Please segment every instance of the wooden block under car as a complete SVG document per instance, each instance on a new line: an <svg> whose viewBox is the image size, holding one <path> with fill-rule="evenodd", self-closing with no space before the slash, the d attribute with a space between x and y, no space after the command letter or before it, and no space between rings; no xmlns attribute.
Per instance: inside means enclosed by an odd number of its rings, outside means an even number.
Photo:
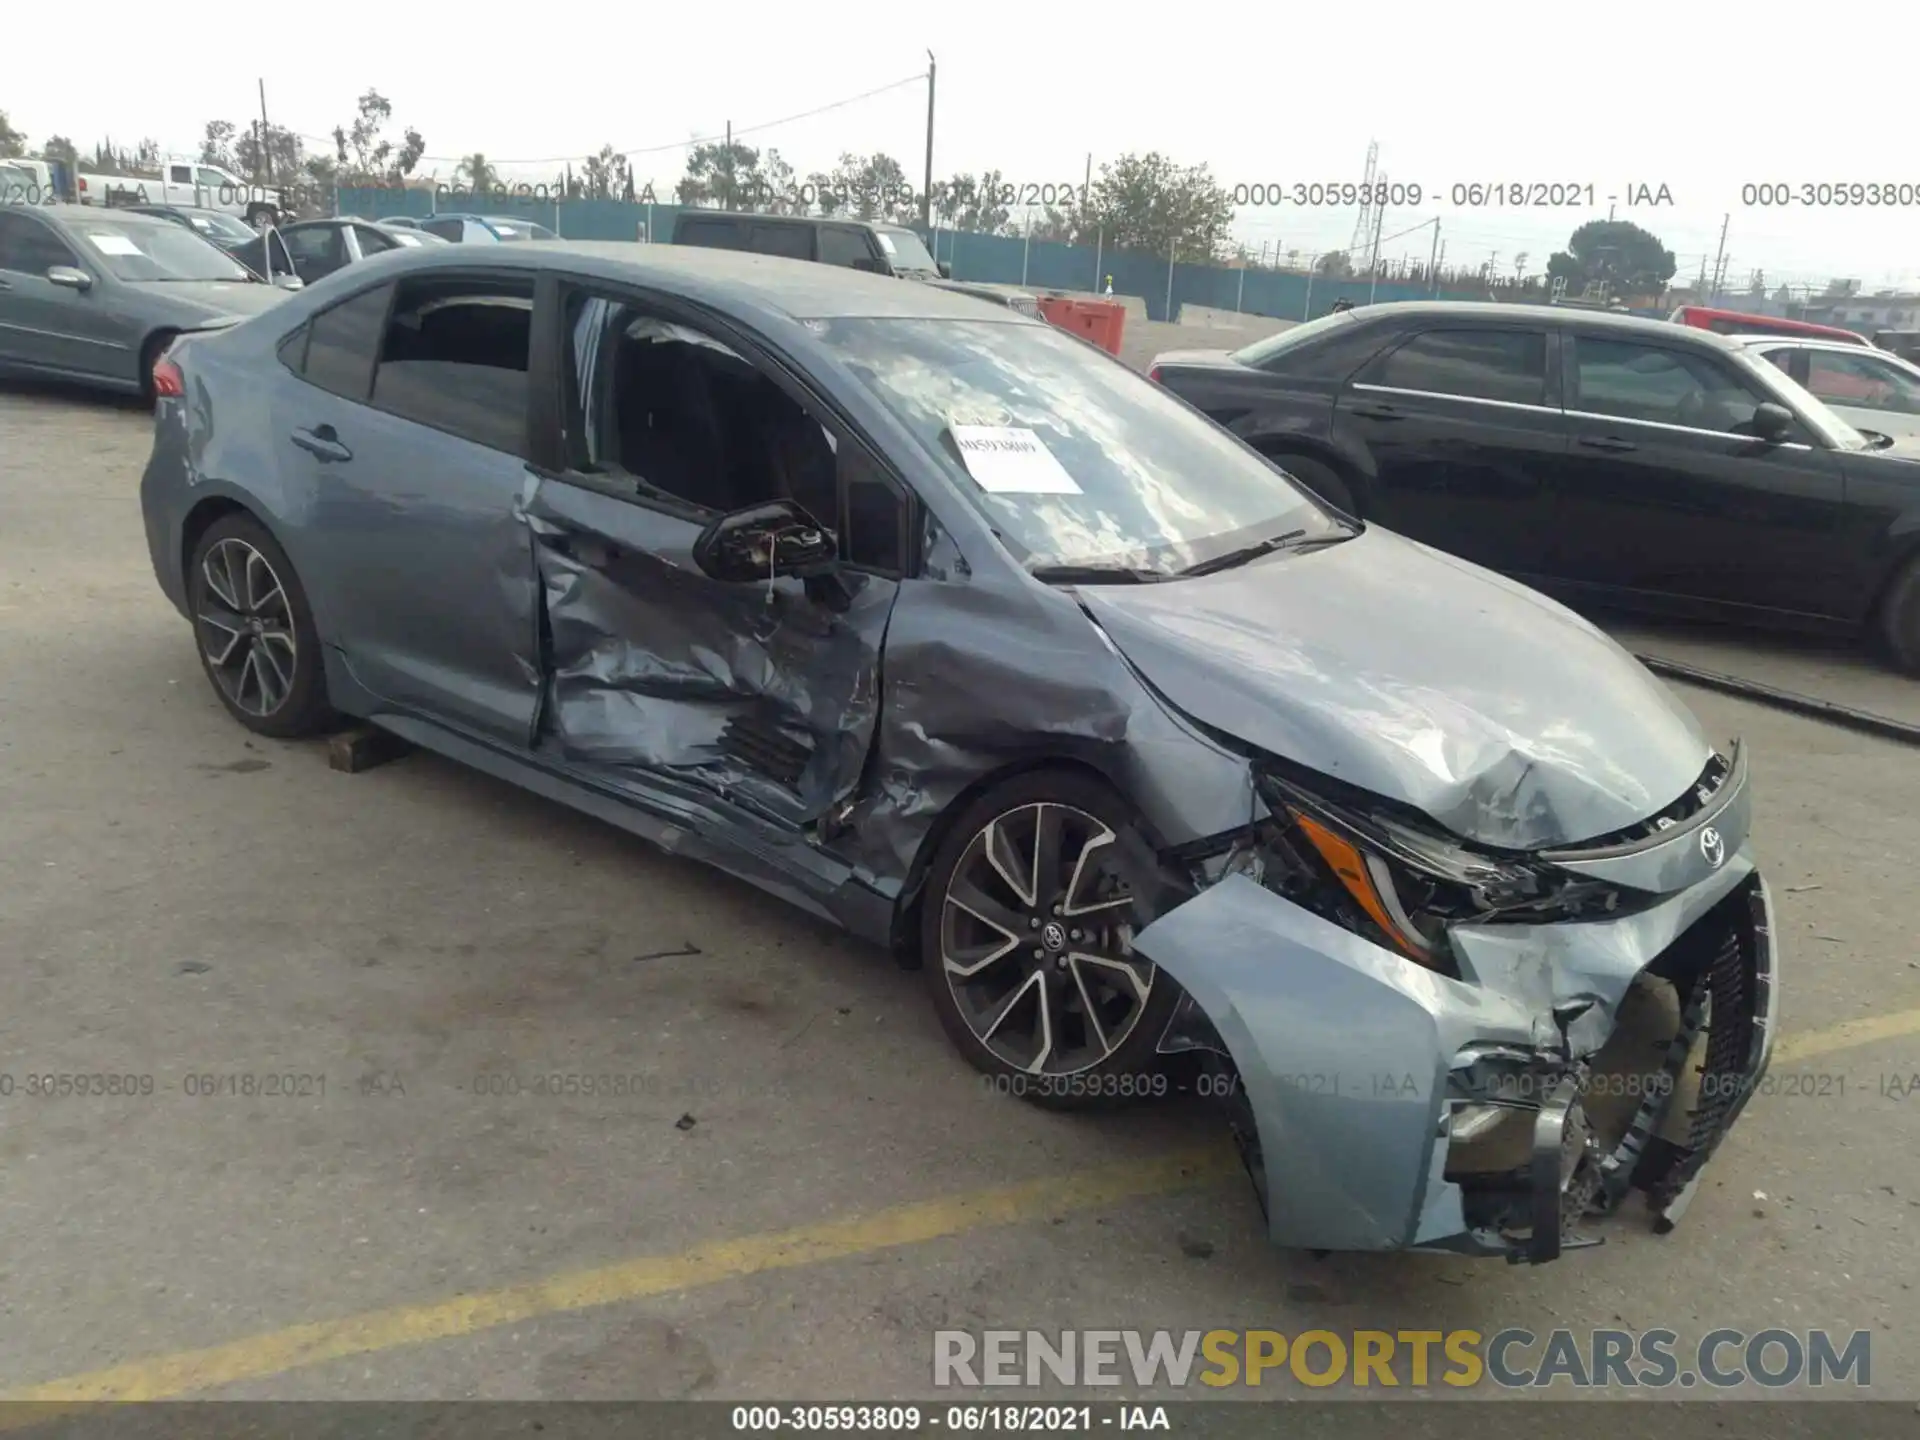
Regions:
<svg viewBox="0 0 1920 1440"><path fill-rule="evenodd" d="M350 774L360 773L397 759L411 752L414 747L410 743L391 733L374 726L358 726L331 736L329 743L329 765L332 770Z"/></svg>

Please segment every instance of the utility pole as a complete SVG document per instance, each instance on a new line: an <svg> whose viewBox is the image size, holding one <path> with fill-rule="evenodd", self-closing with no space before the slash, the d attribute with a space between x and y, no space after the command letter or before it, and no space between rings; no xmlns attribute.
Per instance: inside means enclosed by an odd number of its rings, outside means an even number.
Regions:
<svg viewBox="0 0 1920 1440"><path fill-rule="evenodd" d="M1714 278L1713 299L1717 301L1719 293L1722 265L1725 255L1725 248L1730 218L1730 212L1723 217L1723 225L1714 267Z"/></svg>
<svg viewBox="0 0 1920 1440"><path fill-rule="evenodd" d="M724 188L723 208L729 210L733 209L733 180L734 160L733 143L731 137L731 120L726 122L723 156L724 160L722 175Z"/></svg>
<svg viewBox="0 0 1920 1440"><path fill-rule="evenodd" d="M1446 251L1446 242L1442 241L1435 262L1435 273L1433 279L1432 293L1437 295L1439 284L1439 268L1443 265Z"/></svg>
<svg viewBox="0 0 1920 1440"><path fill-rule="evenodd" d="M1381 233L1383 227L1385 203L1380 200L1375 206L1375 220L1370 269L1369 305L1374 303L1377 290ZM1376 183L1376 194L1384 192L1386 185L1386 177L1382 174Z"/></svg>
<svg viewBox="0 0 1920 1440"><path fill-rule="evenodd" d="M260 77L258 84L261 110L260 131L260 152L268 184L273 183L273 159L271 149L271 128L269 122L264 90L264 78Z"/></svg>
<svg viewBox="0 0 1920 1440"><path fill-rule="evenodd" d="M935 90L937 66L933 52L929 49L928 92L928 101L923 189L921 204L921 227L931 230L931 206L933 182L934 126L935 112Z"/></svg>
<svg viewBox="0 0 1920 1440"><path fill-rule="evenodd" d="M1428 275L1430 283L1430 289L1437 289L1437 256L1439 252L1441 220L1437 215L1434 224L1434 231L1433 242L1430 252Z"/></svg>
<svg viewBox="0 0 1920 1440"><path fill-rule="evenodd" d="M1081 200L1081 207L1084 216L1088 208L1090 201L1091 170L1093 157L1090 151L1087 157Z"/></svg>

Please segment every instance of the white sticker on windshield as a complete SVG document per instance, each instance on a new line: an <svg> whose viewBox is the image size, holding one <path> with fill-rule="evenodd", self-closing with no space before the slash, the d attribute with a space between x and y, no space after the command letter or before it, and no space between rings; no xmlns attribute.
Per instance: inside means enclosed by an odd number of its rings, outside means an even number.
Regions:
<svg viewBox="0 0 1920 1440"><path fill-rule="evenodd" d="M143 253L128 237L122 234L109 232L88 232L86 237L97 250L104 254L122 256L138 256Z"/></svg>
<svg viewBox="0 0 1920 1440"><path fill-rule="evenodd" d="M1083 491L1032 428L955 425L949 427L972 478L989 493L1078 495Z"/></svg>
<svg viewBox="0 0 1920 1440"><path fill-rule="evenodd" d="M883 250L890 255L897 253L895 242L890 235L883 231L875 231L876 236Z"/></svg>

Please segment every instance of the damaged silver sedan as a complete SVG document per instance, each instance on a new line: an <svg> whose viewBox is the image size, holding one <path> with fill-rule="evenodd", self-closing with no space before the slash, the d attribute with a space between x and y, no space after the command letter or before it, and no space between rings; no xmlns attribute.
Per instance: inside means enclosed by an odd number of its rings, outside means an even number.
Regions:
<svg viewBox="0 0 1920 1440"><path fill-rule="evenodd" d="M141 493L157 578L193 627L206 676L235 719L262 736L313 735L352 716L717 865L877 943L922 972L942 1023L968 1061L1042 1104L1077 1105L1151 1093L1176 1073L1221 1098L1276 1243L1310 1249L1412 1249L1552 1260L1637 1188L1670 1228L1768 1063L1779 995L1769 897L1750 852L1747 755L1713 746L1667 690L1596 629L1528 589L1330 510L1230 434L1098 350L999 306L836 268L703 249L563 243L377 257L218 337L183 340L156 366L156 438Z"/></svg>

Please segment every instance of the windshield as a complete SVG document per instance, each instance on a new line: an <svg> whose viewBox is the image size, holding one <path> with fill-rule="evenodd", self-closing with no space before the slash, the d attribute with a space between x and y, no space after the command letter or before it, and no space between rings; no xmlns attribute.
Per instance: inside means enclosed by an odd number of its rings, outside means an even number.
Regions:
<svg viewBox="0 0 1920 1440"><path fill-rule="evenodd" d="M119 280L136 283L191 281L247 282L252 272L200 235L179 225L157 222L136 226L90 219L72 227L88 251L91 259Z"/></svg>
<svg viewBox="0 0 1920 1440"><path fill-rule="evenodd" d="M1002 321L858 318L808 322L886 408L926 444L1018 560L1032 568L1088 566L1170 573L1298 528L1319 534L1340 528L1261 456L1154 384L1092 346L1052 328Z"/></svg>
<svg viewBox="0 0 1920 1440"><path fill-rule="evenodd" d="M255 234L253 228L238 218L214 211L190 211L185 213L188 223L194 230L203 234L241 240L251 239Z"/></svg>
<svg viewBox="0 0 1920 1440"><path fill-rule="evenodd" d="M1233 353L1232 358L1242 364L1253 367L1261 367L1266 361L1298 344L1315 338L1343 325L1354 323L1356 313L1350 310L1330 313L1315 320L1299 324L1256 342Z"/></svg>
<svg viewBox="0 0 1920 1440"><path fill-rule="evenodd" d="M930 275L939 273L937 264L917 234L908 230L892 228L877 228L874 233L895 272L922 272Z"/></svg>
<svg viewBox="0 0 1920 1440"><path fill-rule="evenodd" d="M1856 450L1873 448L1874 442L1838 415L1816 396L1793 380L1788 374L1750 350L1741 350L1733 356L1734 361L1762 385L1779 394L1790 409L1798 413L1824 443L1835 449Z"/></svg>

